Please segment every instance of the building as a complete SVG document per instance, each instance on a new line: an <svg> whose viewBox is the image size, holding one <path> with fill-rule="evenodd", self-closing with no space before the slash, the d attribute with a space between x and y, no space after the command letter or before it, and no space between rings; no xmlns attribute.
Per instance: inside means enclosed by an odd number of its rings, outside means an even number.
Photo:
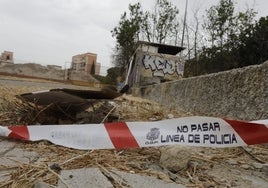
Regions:
<svg viewBox="0 0 268 188"><path fill-rule="evenodd" d="M154 43L146 42L142 41L138 41L136 50L132 61L128 67L132 67L128 70L129 74L128 77L127 84L135 89L136 88L140 88L147 85L156 84L163 82L177 80L183 78L184 66L184 59L177 55L180 52L185 48L181 47Z"/></svg>
<svg viewBox="0 0 268 188"><path fill-rule="evenodd" d="M13 64L14 62L13 56L13 52L7 51L5 51L1 53L0 60L0 64Z"/></svg>
<svg viewBox="0 0 268 188"><path fill-rule="evenodd" d="M77 72L85 72L89 74L93 74L98 75L100 74L100 63L97 62L97 54L92 53L88 52L88 53L81 54L73 56L72 59L71 65L71 69ZM92 68L96 69L93 72Z"/></svg>

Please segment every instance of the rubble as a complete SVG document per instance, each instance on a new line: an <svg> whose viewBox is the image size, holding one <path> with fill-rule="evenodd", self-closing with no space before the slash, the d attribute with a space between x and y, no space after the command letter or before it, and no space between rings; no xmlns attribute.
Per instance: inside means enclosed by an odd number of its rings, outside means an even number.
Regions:
<svg viewBox="0 0 268 188"><path fill-rule="evenodd" d="M86 169L92 172L98 171L108 184L114 187L125 187L128 185L137 185L141 187L141 184L133 184L133 181L143 182L144 184L151 185L148 181L155 182L160 185L164 184L172 186L199 187L258 187L263 188L267 187L268 181L268 150L267 145L256 145L244 148L233 148L221 149L193 147L180 147L174 146L130 149L118 150L98 150L82 151L54 145L46 141L34 142L25 142L1 138L0 157L0 188L5 187L30 187L63 186L61 180L68 184L68 179L76 178L76 176L69 172L79 171ZM57 116L49 110L59 108L56 106L42 106L35 103L22 101L14 96L22 93L33 92L33 88L9 87L0 85L0 124L6 126L10 125L33 124L40 124L45 126L47 124L71 124L96 123L116 121L150 121L187 116L191 115L190 113L168 109L154 102L126 95L121 96L115 99L99 99L93 102L89 107L70 116L64 111ZM124 179L123 183L119 181L121 177ZM79 183L86 180L82 178Z"/></svg>
<svg viewBox="0 0 268 188"><path fill-rule="evenodd" d="M170 171L174 173L176 173L184 169L187 169L188 165L190 162L192 154L191 153L191 148L187 147L179 146L165 146L167 147L160 148L161 155L159 160L159 164L164 167Z"/></svg>

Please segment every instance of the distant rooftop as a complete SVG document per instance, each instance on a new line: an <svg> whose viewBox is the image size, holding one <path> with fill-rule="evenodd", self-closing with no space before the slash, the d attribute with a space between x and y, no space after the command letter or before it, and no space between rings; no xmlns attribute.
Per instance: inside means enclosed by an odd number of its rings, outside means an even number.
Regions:
<svg viewBox="0 0 268 188"><path fill-rule="evenodd" d="M72 57L81 56L87 56L85 55L97 56L97 54L96 53L86 52L87 53L79 54L78 54Z"/></svg>

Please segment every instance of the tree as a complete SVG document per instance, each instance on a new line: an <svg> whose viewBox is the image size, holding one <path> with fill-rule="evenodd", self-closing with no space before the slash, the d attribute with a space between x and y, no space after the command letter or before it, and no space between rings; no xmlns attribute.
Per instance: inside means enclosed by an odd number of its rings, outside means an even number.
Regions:
<svg viewBox="0 0 268 188"><path fill-rule="evenodd" d="M252 9L248 9L244 12L235 13L234 0L220 0L219 4L211 7L207 11L207 16L208 20L204 25L205 30L209 33L209 40L211 43L210 47L204 47L202 53L202 61L210 63L207 64L213 65L212 71L215 72L238 67L237 49L241 42L239 38L240 34L249 29L256 13ZM215 66L214 64L219 64Z"/></svg>
<svg viewBox="0 0 268 188"><path fill-rule="evenodd" d="M113 68L109 68L107 71L107 74L105 78L105 83L109 84L116 85L117 79L120 75L121 77L121 68L119 67L111 67Z"/></svg>
<svg viewBox="0 0 268 188"><path fill-rule="evenodd" d="M229 41L229 45L232 46L233 49L235 49L244 42L241 40L244 33L249 31L251 33L253 30L253 24L256 13L253 8L249 8L244 12L239 12L235 20L237 28L236 29L236 33L234 32L230 34Z"/></svg>
<svg viewBox="0 0 268 188"><path fill-rule="evenodd" d="M131 57L134 51L135 47L135 41L139 40L140 26L142 21L142 17L143 13L141 9L141 3L137 3L133 5L129 4L129 12L130 10L129 17L125 11L123 14L119 22L119 25L116 27L111 31L112 35L112 36L116 38L116 46L114 59L115 61L114 63L116 66L123 67L129 64L130 57Z"/></svg>
<svg viewBox="0 0 268 188"><path fill-rule="evenodd" d="M166 0L156 0L153 12L146 11L144 14L142 21L142 27L141 27L143 34L149 42L156 42L162 44L167 42L168 38L172 38L177 39L174 35L176 28L177 30L178 23L176 22L179 11L176 6L173 5L170 1Z"/></svg>
<svg viewBox="0 0 268 188"><path fill-rule="evenodd" d="M266 17L261 17L257 23L253 24L244 31L239 37L240 43L237 50L237 60L239 63L239 67L255 64L259 64L264 62L264 61L268 60L268 16Z"/></svg>
<svg viewBox="0 0 268 188"><path fill-rule="evenodd" d="M233 0L220 0L219 4L211 7L207 11L207 19L203 25L204 29L209 33L209 39L207 40L211 42L211 47L219 47L219 51L225 50L230 51L237 46L237 42L239 42L238 37L240 34L250 27L253 22L256 13L253 8L249 8L244 12L238 12L238 14L235 14L235 8Z"/></svg>
<svg viewBox="0 0 268 188"><path fill-rule="evenodd" d="M196 62L198 59L199 53L201 49L202 45L203 38L200 32L200 23L199 16L198 14L200 9L198 8L194 10L193 11L193 19L192 21L188 21L186 25L186 39L187 51L186 50L183 52L187 52L188 59L189 60L193 58L194 58Z"/></svg>
<svg viewBox="0 0 268 188"><path fill-rule="evenodd" d="M214 47L212 46L220 47L221 51L222 49L223 51L224 45L228 39L230 34L234 32L234 26L235 28L234 21L235 17L234 16L234 5L233 0L220 0L219 4L211 7L206 11L207 13L207 18L208 18L204 25L205 30L207 30L210 36L209 37L209 41L211 41L211 46Z"/></svg>
<svg viewBox="0 0 268 188"><path fill-rule="evenodd" d="M198 57L198 41L199 35L198 35L200 23L198 17L198 15L199 9L195 9L197 10L194 12L195 25L194 32L194 48L193 46L194 50L194 57L196 61Z"/></svg>
<svg viewBox="0 0 268 188"><path fill-rule="evenodd" d="M266 23L264 20L260 21L258 26L253 24L253 21L256 13L253 8L249 8L244 12L235 13L234 1L230 0L220 0L218 4L209 8L206 12L207 18L202 26L208 35L207 40L209 45L203 47L198 61L191 60L186 63L185 68L186 76L198 75L203 74L217 72L234 68L240 67L251 64L254 64L265 60L267 52L267 38L265 42L265 34L268 32L265 28ZM262 40L258 39L262 38Z"/></svg>

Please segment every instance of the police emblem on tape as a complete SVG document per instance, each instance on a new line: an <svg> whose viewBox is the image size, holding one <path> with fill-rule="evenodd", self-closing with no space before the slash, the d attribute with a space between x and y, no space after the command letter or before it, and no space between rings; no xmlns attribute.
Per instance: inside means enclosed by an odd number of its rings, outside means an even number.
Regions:
<svg viewBox="0 0 268 188"><path fill-rule="evenodd" d="M157 139L159 138L160 133L159 128L151 128L149 132L146 134L146 139L149 140L145 142L146 145L150 144L154 144L158 143Z"/></svg>

